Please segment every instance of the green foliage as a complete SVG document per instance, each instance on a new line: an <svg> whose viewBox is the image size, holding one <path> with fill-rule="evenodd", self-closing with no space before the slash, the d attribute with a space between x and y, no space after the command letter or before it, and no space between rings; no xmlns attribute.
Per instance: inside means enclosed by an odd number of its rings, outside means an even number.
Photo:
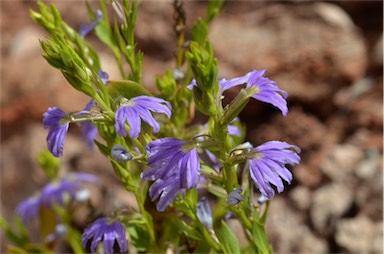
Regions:
<svg viewBox="0 0 384 254"><path fill-rule="evenodd" d="M57 158L52 155L48 150L44 150L38 155L37 160L37 161L39 165L43 170L48 179L53 180L57 178L59 173L60 167L60 159Z"/></svg>
<svg viewBox="0 0 384 254"><path fill-rule="evenodd" d="M119 98L125 98L129 99L137 96L144 95L150 95L149 91L139 84L134 81L128 80L120 80L116 81L109 81L107 89L108 89L109 93L113 100L113 101L117 102Z"/></svg>
<svg viewBox="0 0 384 254"><path fill-rule="evenodd" d="M45 41L40 42L44 52L43 56L49 64L58 69L62 72L64 76L71 85L77 90L84 93L91 97L95 97L96 91L91 84L89 75L86 68L86 65L82 59L68 42L65 37L60 34L56 34L56 36Z"/></svg>
<svg viewBox="0 0 384 254"><path fill-rule="evenodd" d="M264 223L261 222L259 216L258 211L255 209L253 213L253 222L252 233L255 245L257 246L258 252L259 253L267 254L268 253L272 253L272 250L266 235L265 227Z"/></svg>
<svg viewBox="0 0 384 254"><path fill-rule="evenodd" d="M191 41L189 52L186 52L186 56L188 60L196 82L196 86L193 87L193 92L194 100L199 111L209 116L217 115L221 107L217 105L217 95L219 90L217 78L217 59L214 57L212 48L208 42L206 44L204 47L193 41Z"/></svg>
<svg viewBox="0 0 384 254"><path fill-rule="evenodd" d="M223 220L221 229L218 234L218 237L223 248L223 253L228 254L230 254L241 253L238 241L236 237L232 231L224 221Z"/></svg>
<svg viewBox="0 0 384 254"><path fill-rule="evenodd" d="M224 0L209 0L207 8L207 11L206 22L209 23L215 18L216 18L219 13L222 6L224 2Z"/></svg>

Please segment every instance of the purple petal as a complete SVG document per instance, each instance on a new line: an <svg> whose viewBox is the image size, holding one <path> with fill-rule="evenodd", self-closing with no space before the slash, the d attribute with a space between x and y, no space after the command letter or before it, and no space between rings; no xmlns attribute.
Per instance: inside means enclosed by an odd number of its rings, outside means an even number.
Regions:
<svg viewBox="0 0 384 254"><path fill-rule="evenodd" d="M69 128L69 122L63 118L67 117L67 114L60 109L56 107L52 108L48 108L48 111L43 114L43 120L45 129L49 128L49 132L46 139L49 151L56 157L62 157L63 153L64 143L66 136L66 134Z"/></svg>
<svg viewBox="0 0 384 254"><path fill-rule="evenodd" d="M99 78L101 79L104 84L105 86L109 80L109 76L108 73L105 72L101 70L99 70L98 73Z"/></svg>
<svg viewBox="0 0 384 254"><path fill-rule="evenodd" d="M79 32L80 36L84 38L88 33L94 29L94 28L100 21L103 17L103 13L99 10L97 10L96 15L96 20L93 21L86 25L82 24L81 23Z"/></svg>

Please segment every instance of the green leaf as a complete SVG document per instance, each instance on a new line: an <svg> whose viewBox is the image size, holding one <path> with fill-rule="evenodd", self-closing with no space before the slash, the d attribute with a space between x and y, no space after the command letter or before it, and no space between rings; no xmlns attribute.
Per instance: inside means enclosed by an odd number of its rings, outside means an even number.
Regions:
<svg viewBox="0 0 384 254"><path fill-rule="evenodd" d="M172 73L168 70L163 76L164 77L158 78L156 80L156 85L162 96L164 98L168 99L175 95L176 87L177 85Z"/></svg>
<svg viewBox="0 0 384 254"><path fill-rule="evenodd" d="M212 21L219 13L222 6L224 2L224 0L209 0L207 10L206 22L208 23Z"/></svg>
<svg viewBox="0 0 384 254"><path fill-rule="evenodd" d="M122 97L124 97L128 99L138 96L143 95L150 95L149 91L139 84L133 81L127 80L121 80L119 81L109 81L108 85L107 87L110 95L113 99L115 101Z"/></svg>
<svg viewBox="0 0 384 254"><path fill-rule="evenodd" d="M200 45L204 45L208 37L208 32L207 23L203 20L200 18L198 18L194 24L191 30L191 34L194 41L195 41Z"/></svg>
<svg viewBox="0 0 384 254"><path fill-rule="evenodd" d="M241 253L241 251L239 245L238 240L234 234L228 226L223 220L222 222L222 226L220 232L219 231L218 237L222 246L223 250L224 253L228 254Z"/></svg>
<svg viewBox="0 0 384 254"><path fill-rule="evenodd" d="M53 253L52 250L51 250L46 247L42 245L30 243L21 248L18 248L14 246L8 246L7 251L10 253L25 253L42 254Z"/></svg>
<svg viewBox="0 0 384 254"><path fill-rule="evenodd" d="M191 189L186 191L185 197L188 204L192 211L196 213L196 207L198 196L197 188L193 188Z"/></svg>
<svg viewBox="0 0 384 254"><path fill-rule="evenodd" d="M37 161L39 165L43 170L47 178L51 180L55 179L58 176L60 168L60 159L57 158L52 155L48 150L44 150L38 155L37 160Z"/></svg>
<svg viewBox="0 0 384 254"><path fill-rule="evenodd" d="M135 192L137 188L137 187L129 171L109 156L109 158L112 164L114 170L116 174L121 180L126 190L130 191L131 192Z"/></svg>
<svg viewBox="0 0 384 254"><path fill-rule="evenodd" d="M149 245L150 247L150 238L147 231L145 227L146 223L143 219L136 219L134 220L130 220L127 229L128 233L130 237L130 244L134 245L139 252L145 252L148 248Z"/></svg>
<svg viewBox="0 0 384 254"><path fill-rule="evenodd" d="M181 232L187 236L189 238L195 240L201 240L201 236L200 232L189 225L183 220L182 219L178 217L174 217L174 220L176 224L180 231Z"/></svg>
<svg viewBox="0 0 384 254"><path fill-rule="evenodd" d="M21 236L18 236L16 232L13 231L5 219L1 216L0 217L0 228L4 231L6 236L10 241L19 246L23 246L25 244L29 241L28 236L25 238ZM18 218L19 220L21 219L19 218Z"/></svg>
<svg viewBox="0 0 384 254"><path fill-rule="evenodd" d="M272 253L272 250L268 240L267 237L265 229L265 225L260 222L259 214L257 209L254 209L253 216L253 222L252 233L254 241L258 249L258 252L264 254L268 253Z"/></svg>
<svg viewBox="0 0 384 254"><path fill-rule="evenodd" d="M98 148L101 153L105 156L109 156L110 154L110 148L109 148L103 144L99 142L96 140L94 140L94 141Z"/></svg>
<svg viewBox="0 0 384 254"><path fill-rule="evenodd" d="M117 43L113 33L107 23L103 20L102 19L95 27L95 33L96 35L99 39L102 42L112 50L114 54L118 54L119 51Z"/></svg>

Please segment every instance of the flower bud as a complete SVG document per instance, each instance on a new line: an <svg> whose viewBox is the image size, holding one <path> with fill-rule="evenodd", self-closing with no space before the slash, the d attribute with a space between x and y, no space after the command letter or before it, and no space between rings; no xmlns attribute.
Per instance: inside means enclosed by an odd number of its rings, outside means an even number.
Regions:
<svg viewBox="0 0 384 254"><path fill-rule="evenodd" d="M228 205L233 206L238 204L239 202L244 200L244 198L241 194L242 190L241 188L236 188L228 195L227 200Z"/></svg>
<svg viewBox="0 0 384 254"><path fill-rule="evenodd" d="M128 161L132 159L132 155L129 153L128 152L125 147L121 146L123 145L115 144L117 145L114 145L111 151L111 155L116 161L120 162L124 162Z"/></svg>

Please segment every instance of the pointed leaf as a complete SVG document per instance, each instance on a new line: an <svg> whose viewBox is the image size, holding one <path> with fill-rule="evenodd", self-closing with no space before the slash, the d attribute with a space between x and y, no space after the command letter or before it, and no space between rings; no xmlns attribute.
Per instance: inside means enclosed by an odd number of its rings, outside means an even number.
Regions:
<svg viewBox="0 0 384 254"><path fill-rule="evenodd" d="M220 232L219 231L218 237L223 248L223 252L227 254L230 254L241 253L239 245L238 240L227 224L223 221L222 222L222 226Z"/></svg>

